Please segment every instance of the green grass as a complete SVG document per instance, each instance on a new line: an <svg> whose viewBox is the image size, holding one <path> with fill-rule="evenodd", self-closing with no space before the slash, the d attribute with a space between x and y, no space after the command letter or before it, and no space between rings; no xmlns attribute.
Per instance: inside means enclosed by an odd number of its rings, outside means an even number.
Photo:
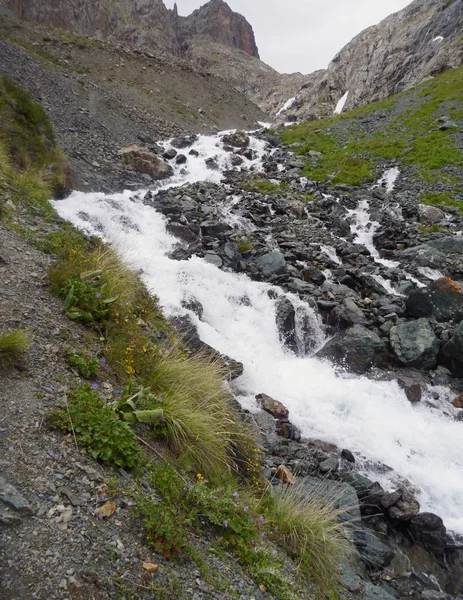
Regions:
<svg viewBox="0 0 463 600"><path fill-rule="evenodd" d="M463 203L454 198L451 192L441 192L437 193L429 192L423 192L420 196L420 202L423 204L436 206L443 207L451 207L458 208L461 214L463 214Z"/></svg>
<svg viewBox="0 0 463 600"><path fill-rule="evenodd" d="M243 190L253 192L259 192L266 195L273 194L277 194L289 191L289 186L286 182L278 183L274 183L268 180L255 177L243 182L241 186Z"/></svg>
<svg viewBox="0 0 463 600"><path fill-rule="evenodd" d="M20 360L28 349L30 344L30 334L25 330L18 329L7 333L0 333L0 368L3 369L10 367Z"/></svg>
<svg viewBox="0 0 463 600"><path fill-rule="evenodd" d="M336 508L338 499L327 500L315 492L311 493L296 486L282 486L275 491L271 490L266 505L266 515L273 529L278 530L277 539L298 563L302 572L311 579L317 582L323 589L327 589L335 583L337 568L341 561L351 554L352 548L348 538L348 529L341 519L343 511Z"/></svg>
<svg viewBox="0 0 463 600"><path fill-rule="evenodd" d="M7 208L7 199L15 205L35 209L47 218L55 214L48 201L65 183L65 161L57 145L53 130L47 116L39 104L33 101L29 93L15 84L7 76L1 76L0 81L0 217L5 218L11 215L12 210Z"/></svg>
<svg viewBox="0 0 463 600"><path fill-rule="evenodd" d="M307 177L321 181L328 181L358 186L371 181L377 174L378 164L384 160L401 160L405 165L416 167L420 172L420 176L428 181L445 176L440 171L449 164L463 168L463 153L458 147L451 131L440 131L436 119L445 114L457 119L462 117L463 67L451 70L416 88L380 102L319 121L305 123L288 128L279 133L284 144L300 144L294 149L297 154L306 155L311 149L323 154L317 159L308 158L304 173ZM361 120L376 112L389 113L389 122L370 136L362 130Z"/></svg>

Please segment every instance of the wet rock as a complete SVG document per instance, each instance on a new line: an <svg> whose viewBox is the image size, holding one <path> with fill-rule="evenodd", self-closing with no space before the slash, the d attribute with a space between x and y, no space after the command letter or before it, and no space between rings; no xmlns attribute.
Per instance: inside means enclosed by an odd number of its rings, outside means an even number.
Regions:
<svg viewBox="0 0 463 600"><path fill-rule="evenodd" d="M122 149L119 153L122 163L125 168L142 174L149 174L153 179L158 180L164 179L169 177L173 174L173 170L171 166L165 163L154 153L135 145L133 145Z"/></svg>
<svg viewBox="0 0 463 600"><path fill-rule="evenodd" d="M162 155L163 158L167 160L171 160L175 158L177 155L177 151L173 148L169 148L171 149L166 150Z"/></svg>
<svg viewBox="0 0 463 600"><path fill-rule="evenodd" d="M298 350L296 337L295 324L295 310L293 305L289 299L285 295L276 302L276 322L280 337L281 342L288 348L294 352Z"/></svg>
<svg viewBox="0 0 463 600"><path fill-rule="evenodd" d="M196 242L199 236L194 232L188 226L177 223L168 223L166 227L167 231L175 237L180 239L188 244Z"/></svg>
<svg viewBox="0 0 463 600"><path fill-rule="evenodd" d="M463 409L463 395L461 395L457 397L452 401L453 406L458 409Z"/></svg>
<svg viewBox="0 0 463 600"><path fill-rule="evenodd" d="M212 157L210 157L205 160L205 162L206 166L211 170L219 170L219 164L218 164L216 159Z"/></svg>
<svg viewBox="0 0 463 600"><path fill-rule="evenodd" d="M397 380L401 388L404 390L408 400L412 403L417 403L421 401L422 395L422 390L421 385L412 379L408 377L400 376Z"/></svg>
<svg viewBox="0 0 463 600"><path fill-rule="evenodd" d="M325 275L320 271L314 267L308 265L303 271L303 278L305 282L310 283L317 285L322 285L326 280Z"/></svg>
<svg viewBox="0 0 463 600"><path fill-rule="evenodd" d="M193 134L188 136L182 137L174 138L171 143L175 148L179 149L183 149L187 148L191 146L198 140L198 136L195 134Z"/></svg>
<svg viewBox="0 0 463 600"><path fill-rule="evenodd" d="M399 521L409 521L419 513L420 505L411 492L405 489L400 489L393 493L385 494L381 500L381 504L391 519Z"/></svg>
<svg viewBox="0 0 463 600"><path fill-rule="evenodd" d="M406 303L408 315L415 318L426 317L434 317L440 322L452 320L459 320L463 319L463 291L457 283L449 279L443 278L430 284L428 287L412 292L407 299Z"/></svg>
<svg viewBox="0 0 463 600"><path fill-rule="evenodd" d="M357 473L348 473L343 479L352 486L355 490L359 498L362 498L369 494L373 488L374 484L370 479L364 476Z"/></svg>
<svg viewBox="0 0 463 600"><path fill-rule="evenodd" d="M321 462L319 466L321 472L324 473L330 473L335 472L338 470L339 466L339 462L337 456L333 456Z"/></svg>
<svg viewBox="0 0 463 600"><path fill-rule="evenodd" d="M440 363L451 371L454 376L459 377L463 377L463 322L461 322L455 329L452 337L443 347L439 360Z"/></svg>
<svg viewBox="0 0 463 600"><path fill-rule="evenodd" d="M354 325L343 332L339 333L326 344L316 355L319 358L325 358L330 360L352 372L360 374L364 374L374 365L380 365L384 361L385 345L378 335L361 325Z"/></svg>
<svg viewBox="0 0 463 600"><path fill-rule="evenodd" d="M276 424L276 432L278 436L287 439L296 441L300 441L302 437L302 433L296 426L289 422L284 420L279 420Z"/></svg>
<svg viewBox="0 0 463 600"><path fill-rule="evenodd" d="M233 154L230 159L232 166L236 167L242 165L244 161L243 158L238 155L234 154Z"/></svg>
<svg viewBox="0 0 463 600"><path fill-rule="evenodd" d="M231 226L224 222L218 221L205 221L201 223L201 231L202 235L212 237L216 237L221 234L231 230Z"/></svg>
<svg viewBox="0 0 463 600"><path fill-rule="evenodd" d="M341 458L353 464L356 462L353 454L350 450L346 449L343 449L341 452Z"/></svg>
<svg viewBox="0 0 463 600"><path fill-rule="evenodd" d="M202 320L204 309L202 305L196 298L192 297L186 299L181 302L182 305L185 309L190 310L195 314Z"/></svg>
<svg viewBox="0 0 463 600"><path fill-rule="evenodd" d="M237 132L225 135L222 139L223 143L233 147L246 148L249 146L250 140L249 136L245 132L241 131L237 131Z"/></svg>
<svg viewBox="0 0 463 600"><path fill-rule="evenodd" d="M223 266L223 262L221 257L215 252L206 252L204 256L204 260L208 263L220 268Z"/></svg>
<svg viewBox="0 0 463 600"><path fill-rule="evenodd" d="M175 161L177 165L185 164L187 161L187 157L183 154L178 154Z"/></svg>
<svg viewBox="0 0 463 600"><path fill-rule="evenodd" d="M275 250L257 258L256 262L261 272L264 277L270 277L277 274L283 273L286 269L286 264L285 259L282 253L277 250Z"/></svg>
<svg viewBox="0 0 463 600"><path fill-rule="evenodd" d="M411 535L415 542L421 543L424 547L437 556L442 556L444 552L446 544L446 528L441 518L433 513L421 513L411 519L409 530Z"/></svg>
<svg viewBox="0 0 463 600"><path fill-rule="evenodd" d="M279 400L275 400L266 394L262 393L255 396L259 406L265 411L272 415L276 419L280 419L287 420L289 416L289 411Z"/></svg>
<svg viewBox="0 0 463 600"><path fill-rule="evenodd" d="M440 345L428 320L423 318L415 321L407 322L391 328L390 333L390 341L395 356L399 364L406 367L414 367L422 369L432 369L436 364Z"/></svg>

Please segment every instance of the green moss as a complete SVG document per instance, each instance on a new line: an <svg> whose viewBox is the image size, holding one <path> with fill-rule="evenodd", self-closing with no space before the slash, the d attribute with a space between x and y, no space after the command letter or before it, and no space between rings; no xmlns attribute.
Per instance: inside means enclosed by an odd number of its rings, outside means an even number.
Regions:
<svg viewBox="0 0 463 600"><path fill-rule="evenodd" d="M242 183L242 189L246 191L255 192L259 192L263 194L276 194L286 192L290 189L288 184L285 182L278 183L274 183L266 179L262 179L254 177Z"/></svg>
<svg viewBox="0 0 463 600"><path fill-rule="evenodd" d="M455 207L459 209L461 214L463 214L463 203L455 199L450 192L443 192L437 193L427 192L420 195L420 202L423 204L444 207Z"/></svg>

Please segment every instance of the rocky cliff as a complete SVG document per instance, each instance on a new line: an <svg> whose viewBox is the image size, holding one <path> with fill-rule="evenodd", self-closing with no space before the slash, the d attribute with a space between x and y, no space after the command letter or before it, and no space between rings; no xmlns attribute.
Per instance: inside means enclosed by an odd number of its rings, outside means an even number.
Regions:
<svg viewBox="0 0 463 600"><path fill-rule="evenodd" d="M303 118L311 114L324 115L331 114L342 96L349 91L346 108L351 108L384 98L392 94L415 86L430 76L434 76L450 68L458 66L463 62L462 30L463 26L463 0L416 0L403 10L390 16L377 25L369 28L358 35L335 56L326 71L322 71L314 82L309 79L297 94L297 101L292 111L296 117ZM287 97L291 97L289 89Z"/></svg>
<svg viewBox="0 0 463 600"><path fill-rule="evenodd" d="M243 16L232 11L228 4L222 0L212 0L187 17L179 17L179 26L180 38L183 42L183 51L188 51L189 40L197 36L204 37L222 45L240 50L249 55L258 59L259 54L252 26L248 22Z"/></svg>
<svg viewBox="0 0 463 600"><path fill-rule="evenodd" d="M161 0L0 0L0 6L6 7L16 16L71 31L80 35L96 36L103 39L111 38L158 52L179 56L188 52L190 41L199 36L212 42L240 50L254 57L259 57L253 29L243 16L232 11L223 0L212 0L187 17L179 17L176 5L173 10L168 10Z"/></svg>

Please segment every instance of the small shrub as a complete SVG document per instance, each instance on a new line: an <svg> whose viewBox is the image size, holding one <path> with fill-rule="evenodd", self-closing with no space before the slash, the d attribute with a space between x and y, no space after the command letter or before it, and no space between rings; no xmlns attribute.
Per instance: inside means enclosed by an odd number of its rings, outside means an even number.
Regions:
<svg viewBox="0 0 463 600"><path fill-rule="evenodd" d="M94 389L87 385L82 385L73 390L69 395L67 408L59 409L53 411L50 418L52 425L75 435L78 442L86 446L94 459L122 468L134 468L137 464L140 457L140 449L135 434L128 424L120 420L113 411Z"/></svg>
<svg viewBox="0 0 463 600"><path fill-rule="evenodd" d="M255 247L251 239L247 237L245 237L238 241L237 244L238 251L241 253L255 252Z"/></svg>
<svg viewBox="0 0 463 600"><path fill-rule="evenodd" d="M64 309L66 314L70 319L77 320L82 320L88 322L101 321L106 317L109 311L109 306L119 299L117 295L109 296L106 283L101 283L101 271L86 273L82 273L80 277L73 277L68 280L60 292L61 296L65 298Z"/></svg>
<svg viewBox="0 0 463 600"><path fill-rule="evenodd" d="M77 370L79 374L85 379L91 380L95 379L98 375L101 367L100 362L97 358L84 352L77 352L71 351L67 353L66 358L69 365Z"/></svg>
<svg viewBox="0 0 463 600"><path fill-rule="evenodd" d="M24 330L17 330L7 333L0 333L0 368L5 368L13 366L23 355L28 349L30 342L30 334Z"/></svg>

